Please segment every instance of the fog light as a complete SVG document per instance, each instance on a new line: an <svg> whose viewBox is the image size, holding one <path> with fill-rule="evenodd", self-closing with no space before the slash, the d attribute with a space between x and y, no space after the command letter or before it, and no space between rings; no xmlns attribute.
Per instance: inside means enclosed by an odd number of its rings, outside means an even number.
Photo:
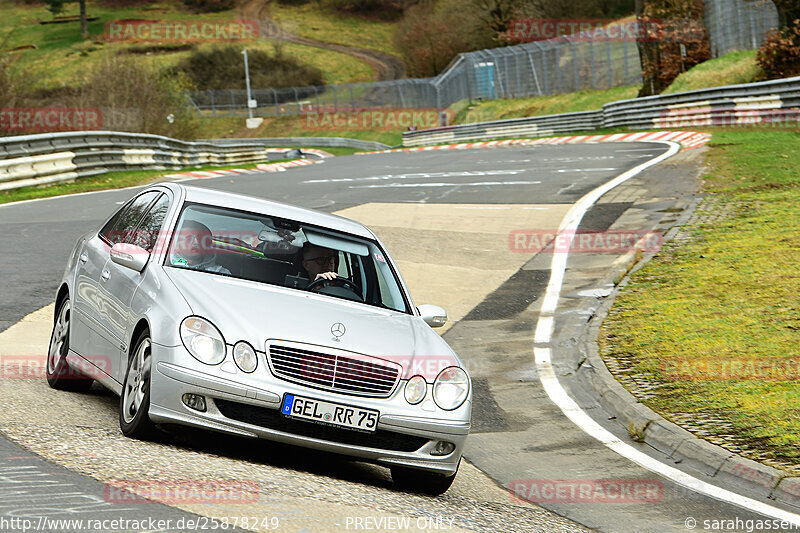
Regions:
<svg viewBox="0 0 800 533"><path fill-rule="evenodd" d="M438 441L433 449L430 454L436 456L441 456L448 455L454 451L455 445L452 443L444 441Z"/></svg>
<svg viewBox="0 0 800 533"><path fill-rule="evenodd" d="M206 412L206 402L204 396L193 394L187 393L182 396L182 400L185 405L190 408L197 411Z"/></svg>

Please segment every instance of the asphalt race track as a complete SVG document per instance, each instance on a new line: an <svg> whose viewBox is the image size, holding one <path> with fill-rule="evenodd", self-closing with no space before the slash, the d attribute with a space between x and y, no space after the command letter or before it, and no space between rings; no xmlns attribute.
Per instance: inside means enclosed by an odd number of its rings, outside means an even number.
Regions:
<svg viewBox="0 0 800 533"><path fill-rule="evenodd" d="M534 337L542 297L549 281L551 254L531 252L509 235L518 230L554 231L571 205L601 184L667 151L668 145L656 143L604 143L497 149L376 154L340 157L278 173L195 180L186 184L243 193L352 217L372 227L393 253L417 303L435 303L448 309L451 320L443 335L465 361L474 382L473 428L462 469L451 491L436 499L395 492L386 469L278 445L183 431L160 443L145 443L122 438L117 426L117 399L97 386L84 395L49 390L44 380L0 379L0 433L0 476L0 531L16 531L3 519L20 518L63 518L169 519L175 532L177 520L250 516L279 518L278 531L322 531L386 529L472 531L689 531L690 517L702 526L703 520L759 520L767 517L688 489L621 457L571 422L543 389L533 357ZM69 252L78 236L96 226L135 191L125 189L0 206L0 333L52 302ZM696 200L699 157L692 149L651 168L605 194L585 216L580 227L593 230L653 230L665 233ZM611 289L606 275L622 253L586 252L570 254L551 341L554 370L574 401L601 426L656 460L665 458L648 446L632 442L626 433L574 379L577 333ZM259 501L246 504L125 505L109 502L102 482L116 479L248 480L259 484ZM589 481L614 480L649 491L643 501L622 503L539 494L535 504L512 497L507 487L544 487L553 480ZM277 523L240 522L244 529L268 531ZM50 524L45 530L79 530ZM169 530L142 525L129 530ZM49 320L44 311L29 320ZM0 340L0 356L17 355L5 351Z"/></svg>

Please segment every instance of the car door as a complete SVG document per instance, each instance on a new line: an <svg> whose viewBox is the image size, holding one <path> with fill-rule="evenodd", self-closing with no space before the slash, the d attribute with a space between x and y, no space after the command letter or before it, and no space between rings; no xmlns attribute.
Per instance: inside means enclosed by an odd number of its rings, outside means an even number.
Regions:
<svg viewBox="0 0 800 533"><path fill-rule="evenodd" d="M160 191L148 191L139 195L126 204L118 213L114 215L98 234L88 240L82 252L86 254L86 260L79 269L76 285L76 303L83 318L85 337L78 341L83 343L81 355L93 362L103 371L108 372L114 365L119 353L119 343L115 342L113 334L108 330L109 316L120 314L120 309L110 302L101 289L101 281L104 277L112 246L118 242L124 242L127 237L135 228L148 208L161 193Z"/></svg>
<svg viewBox="0 0 800 533"><path fill-rule="evenodd" d="M127 364L128 342L128 332L134 326L133 321L138 318L131 312L131 304L135 292L144 278L147 266L141 273L113 262L109 257L104 266L100 276L99 293L102 301L106 302L107 310L101 317L101 324L105 333L109 336L109 344L117 348L111 362L111 376L121 383L124 379ZM161 193L155 200L151 202L135 228L131 231L126 231L124 242L138 245L149 253L153 251L160 231L170 206L170 199L167 193Z"/></svg>
<svg viewBox="0 0 800 533"><path fill-rule="evenodd" d="M92 359L109 355L104 353L105 346L104 337L101 333L100 319L102 308L98 292L98 283L102 269L108 258L112 240L116 234L115 229L136 199L127 202L113 214L99 232L86 239L79 254L72 298L73 322L69 348L85 358Z"/></svg>

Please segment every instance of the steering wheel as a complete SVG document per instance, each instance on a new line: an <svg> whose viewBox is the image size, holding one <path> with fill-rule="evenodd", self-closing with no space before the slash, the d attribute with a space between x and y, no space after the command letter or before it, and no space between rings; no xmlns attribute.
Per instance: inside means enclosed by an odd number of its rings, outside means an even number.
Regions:
<svg viewBox="0 0 800 533"><path fill-rule="evenodd" d="M311 282L306 288L308 290L313 290L323 285L327 282L331 284L340 284L344 288L346 288L352 291L361 298L361 295L359 287L349 279L341 277L337 277L332 279L319 278Z"/></svg>

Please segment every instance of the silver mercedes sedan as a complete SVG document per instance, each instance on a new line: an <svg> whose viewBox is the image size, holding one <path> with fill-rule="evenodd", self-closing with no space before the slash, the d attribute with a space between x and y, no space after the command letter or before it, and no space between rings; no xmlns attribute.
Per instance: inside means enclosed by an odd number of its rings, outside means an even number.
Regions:
<svg viewBox="0 0 800 533"><path fill-rule="evenodd" d="M471 381L459 357L432 328L445 324L445 310L432 305L415 306L397 267L376 234L350 219L240 195L166 182L143 190L117 210L100 228L79 238L70 257L56 297L54 326L48 354L47 376L50 387L85 392L95 380L119 395L119 424L124 435L142 440L155 435L162 424L188 425L241 436L267 439L337 453L388 466L398 487L430 494L445 493L455 478L471 423Z"/></svg>

